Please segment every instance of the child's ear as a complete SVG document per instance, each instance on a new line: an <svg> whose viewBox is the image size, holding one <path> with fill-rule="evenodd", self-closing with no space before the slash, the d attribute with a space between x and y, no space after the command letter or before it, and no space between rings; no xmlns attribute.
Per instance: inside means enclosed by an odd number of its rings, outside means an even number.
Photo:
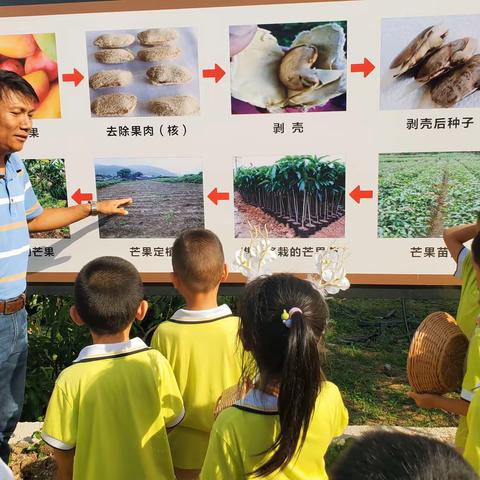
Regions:
<svg viewBox="0 0 480 480"><path fill-rule="evenodd" d="M171 272L170 274L170 278L173 285L175 289L179 290L179 279L176 273L175 272Z"/></svg>
<svg viewBox="0 0 480 480"><path fill-rule="evenodd" d="M146 300L142 300L137 310L136 315L135 317L137 321L142 321L145 317L147 313L149 306L147 301Z"/></svg>
<svg viewBox="0 0 480 480"><path fill-rule="evenodd" d="M220 281L223 282L228 278L229 271L228 266L226 263L224 263L223 268L221 279Z"/></svg>
<svg viewBox="0 0 480 480"><path fill-rule="evenodd" d="M71 306L69 313L72 320L77 326L83 326L86 324L85 323L81 318L75 306Z"/></svg>

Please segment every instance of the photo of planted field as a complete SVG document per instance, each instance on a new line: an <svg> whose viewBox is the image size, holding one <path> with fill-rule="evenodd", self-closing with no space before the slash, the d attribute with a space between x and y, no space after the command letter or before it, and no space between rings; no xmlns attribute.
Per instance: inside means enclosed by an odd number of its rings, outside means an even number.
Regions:
<svg viewBox="0 0 480 480"><path fill-rule="evenodd" d="M425 238L442 237L443 229L457 225L475 222L480 206L479 186L480 182L480 152L434 152L432 153L397 153L381 154L379 160L378 227L378 238Z"/></svg>
<svg viewBox="0 0 480 480"><path fill-rule="evenodd" d="M340 238L345 236L345 164L339 157L308 155L293 155L281 157L234 157L234 201L235 237L245 238L250 236L250 226L266 227L271 238Z"/></svg>
<svg viewBox="0 0 480 480"><path fill-rule="evenodd" d="M197 158L170 158L110 159L98 159L95 163L96 186L98 200L133 197L133 204L128 207L129 214L125 216L99 217L100 238L173 238L184 229L204 226L203 177L201 160Z"/></svg>
<svg viewBox="0 0 480 480"><path fill-rule="evenodd" d="M67 207L67 196L65 170L64 159L25 159L24 162L33 189L42 208L58 208ZM70 238L70 231L69 226L50 231L29 233L31 238L52 238L57 239Z"/></svg>

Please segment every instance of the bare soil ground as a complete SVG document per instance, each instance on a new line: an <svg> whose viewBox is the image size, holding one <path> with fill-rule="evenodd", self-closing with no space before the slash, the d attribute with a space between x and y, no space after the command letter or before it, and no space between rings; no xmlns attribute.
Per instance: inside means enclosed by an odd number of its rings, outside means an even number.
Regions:
<svg viewBox="0 0 480 480"><path fill-rule="evenodd" d="M128 207L129 215L105 217L99 218L100 232L100 238L172 238L185 229L204 226L204 212L203 189L202 184L183 183L165 183L152 180L144 180L140 181L127 181L103 188L98 190L98 199L102 200L129 197L133 197L133 204Z"/></svg>
<svg viewBox="0 0 480 480"><path fill-rule="evenodd" d="M250 236L249 229L249 223L263 228L265 224L271 238L296 238L295 230L279 222L260 208L247 204L243 199L239 192L235 192L234 197L234 211L235 233L235 238L247 238ZM309 238L341 238L345 236L345 216L325 227L311 235Z"/></svg>
<svg viewBox="0 0 480 480"><path fill-rule="evenodd" d="M12 470L16 480L53 480L55 477L56 466L52 454L52 449L45 445L40 446L37 451L26 451L30 444L26 442L20 442L12 446L11 455L9 465Z"/></svg>

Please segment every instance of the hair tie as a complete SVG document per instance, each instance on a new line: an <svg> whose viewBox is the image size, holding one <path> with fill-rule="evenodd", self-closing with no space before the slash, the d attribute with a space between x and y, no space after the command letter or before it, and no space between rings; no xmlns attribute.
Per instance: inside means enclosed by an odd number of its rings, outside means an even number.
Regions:
<svg viewBox="0 0 480 480"><path fill-rule="evenodd" d="M303 314L302 310L300 308L296 307L292 307L288 312L284 309L281 315L282 322L287 328L291 328L292 322L292 316L294 313L298 313Z"/></svg>

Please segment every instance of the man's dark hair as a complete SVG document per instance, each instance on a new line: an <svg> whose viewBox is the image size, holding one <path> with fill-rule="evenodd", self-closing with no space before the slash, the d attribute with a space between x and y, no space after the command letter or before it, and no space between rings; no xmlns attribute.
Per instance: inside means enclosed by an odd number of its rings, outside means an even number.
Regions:
<svg viewBox="0 0 480 480"><path fill-rule="evenodd" d="M23 78L19 75L13 72L5 70L0 70L0 100L4 100L9 94L14 93L28 98L34 102L39 102L39 99L32 86Z"/></svg>
<svg viewBox="0 0 480 480"><path fill-rule="evenodd" d="M412 435L407 433L377 431L363 435L352 444L340 457L330 474L330 480L479 480L472 468L454 448L445 443L435 439L421 435Z"/></svg>
<svg viewBox="0 0 480 480"><path fill-rule="evenodd" d="M74 286L75 305L81 318L92 331L98 334L114 334L123 330L134 321L136 312L144 297L143 283L137 270L131 263L119 257L105 256L96 259L85 265L79 273Z"/></svg>

